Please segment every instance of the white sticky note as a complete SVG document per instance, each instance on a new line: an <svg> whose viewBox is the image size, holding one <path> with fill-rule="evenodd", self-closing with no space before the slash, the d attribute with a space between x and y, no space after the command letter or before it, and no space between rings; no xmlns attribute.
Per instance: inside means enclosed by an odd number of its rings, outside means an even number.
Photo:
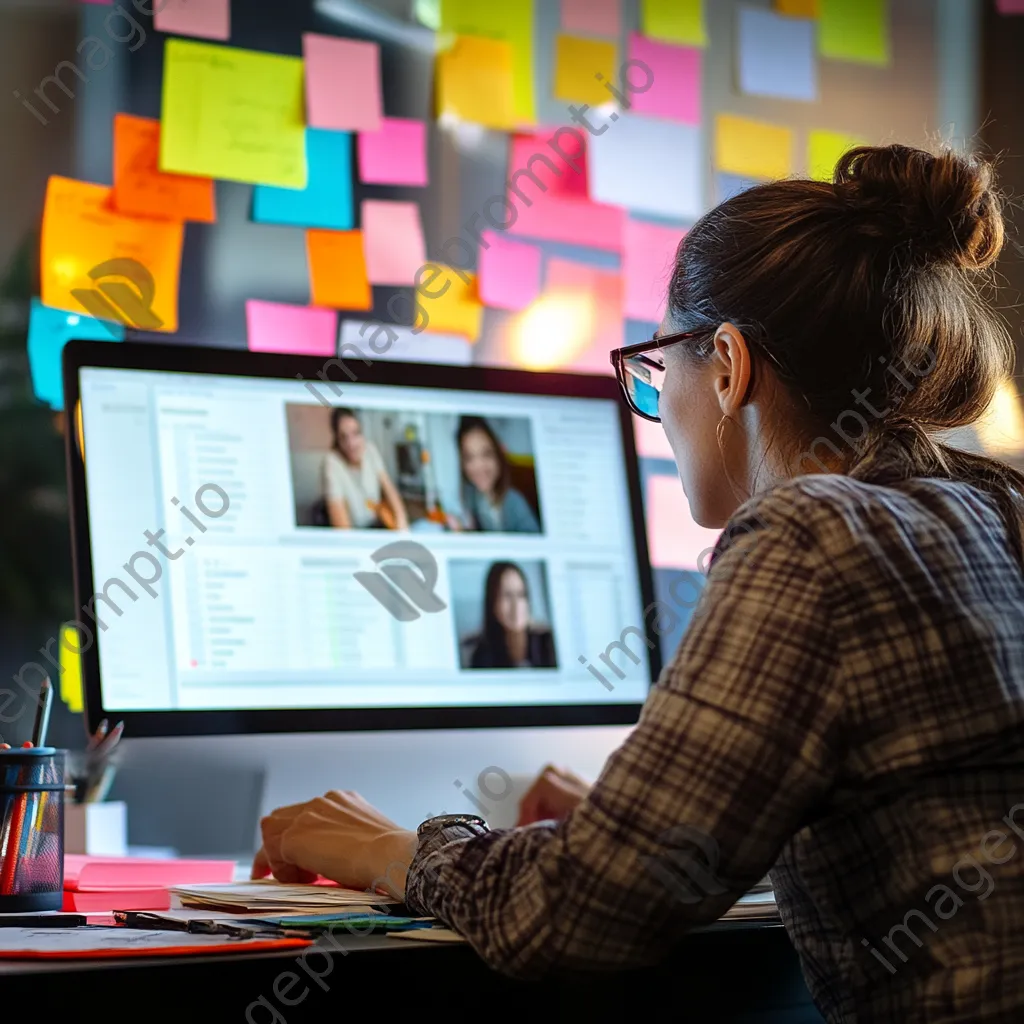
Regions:
<svg viewBox="0 0 1024 1024"><path fill-rule="evenodd" d="M701 558L702 553L714 548L720 534L719 530L703 528L694 522L678 476L650 476L647 482L645 511L651 564L657 568L706 569L708 554Z"/></svg>
<svg viewBox="0 0 1024 1024"><path fill-rule="evenodd" d="M701 131L700 126L670 123L664 120L623 113L613 122L607 123L607 130L589 138L588 163L591 198L597 202L624 207L629 210L677 220L694 220L704 212Z"/></svg>
<svg viewBox="0 0 1024 1024"><path fill-rule="evenodd" d="M341 330L341 357L354 360L354 369L357 373L360 356L370 361L386 360L454 365L468 365L472 363L473 345L466 337L418 332L407 326L380 323L375 321L343 320Z"/></svg>

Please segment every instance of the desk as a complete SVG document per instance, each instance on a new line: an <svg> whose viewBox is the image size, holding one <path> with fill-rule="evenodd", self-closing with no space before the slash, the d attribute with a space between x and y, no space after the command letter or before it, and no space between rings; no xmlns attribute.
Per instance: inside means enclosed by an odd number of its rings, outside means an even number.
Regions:
<svg viewBox="0 0 1024 1024"><path fill-rule="evenodd" d="M532 1024L542 1021L635 1021L642 1018L710 1024L823 1024L803 984L795 954L781 926L725 921L689 935L658 968L619 974L604 973L532 984L511 981L490 971L469 947L374 936L344 936L345 954L334 953L329 973L325 957L310 957L311 970L324 972L325 991L296 965L294 952L119 961L0 962L0 989L5 1007L36 1006L38 1015L58 1014L96 1020L176 1021L180 1024L245 1021L250 1007L250 1024L299 1024L339 1020L356 1010L360 1024L398 1015L413 1020L411 1011L420 1007L424 1021L472 1019L478 1011ZM284 990L286 998L297 999L306 988L308 993L297 1006L286 1007L274 994L274 981L286 971L296 971L301 981ZM276 1018L267 1005L252 1006L262 996L277 1012ZM359 986L357 996L346 992L347 985Z"/></svg>

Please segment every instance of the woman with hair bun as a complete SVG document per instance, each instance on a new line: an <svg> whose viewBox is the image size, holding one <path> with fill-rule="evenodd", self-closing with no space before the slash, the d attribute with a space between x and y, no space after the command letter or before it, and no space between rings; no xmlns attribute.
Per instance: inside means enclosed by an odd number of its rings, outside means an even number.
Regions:
<svg viewBox="0 0 1024 1024"><path fill-rule="evenodd" d="M264 823L263 869L312 871L363 888L398 860L409 866L395 886L415 913L434 915L462 933L489 964L518 977L631 968L659 961L688 929L712 922L768 872L812 995L828 1022L1007 1024L1024 1020L1024 476L993 460L950 447L942 432L975 422L1012 369L1008 331L986 297L986 272L1001 251L1004 227L990 167L977 158L896 146L855 148L842 158L831 181L787 180L758 185L723 202L694 225L678 248L664 320L654 340L613 352L615 370L634 413L663 421L696 522L722 529L699 606L679 649L647 699L640 720L593 784L555 802L530 794L530 807L560 806L560 818L503 831L428 819L417 833L403 831L355 797L332 796L332 811L286 808Z"/></svg>

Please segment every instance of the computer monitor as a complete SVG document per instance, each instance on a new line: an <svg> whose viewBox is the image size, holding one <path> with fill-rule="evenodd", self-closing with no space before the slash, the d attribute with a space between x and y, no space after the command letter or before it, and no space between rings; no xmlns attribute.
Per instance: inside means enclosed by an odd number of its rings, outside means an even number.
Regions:
<svg viewBox="0 0 1024 1024"><path fill-rule="evenodd" d="M630 416L611 377L302 357L190 346L74 341L64 349L64 377L77 619L89 728L104 717L122 719L132 736L633 723L659 666L657 639L645 618L652 592Z"/></svg>

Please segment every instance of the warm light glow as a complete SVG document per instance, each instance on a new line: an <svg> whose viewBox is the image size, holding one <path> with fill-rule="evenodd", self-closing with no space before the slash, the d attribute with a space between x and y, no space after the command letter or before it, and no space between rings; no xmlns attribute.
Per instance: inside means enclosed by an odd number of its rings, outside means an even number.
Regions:
<svg viewBox="0 0 1024 1024"><path fill-rule="evenodd" d="M54 261L52 267L54 275L59 278L62 283L69 284L76 281L82 273L79 262L73 258L63 258Z"/></svg>
<svg viewBox="0 0 1024 1024"><path fill-rule="evenodd" d="M553 294L541 297L521 316L513 331L511 345L512 357L516 363L532 370L546 370L568 365L586 348L593 336L595 311L592 302L584 295Z"/></svg>
<svg viewBox="0 0 1024 1024"><path fill-rule="evenodd" d="M1024 455L1024 410L1013 381L1007 380L1001 385L987 411L975 425L979 440L987 453L995 456Z"/></svg>

